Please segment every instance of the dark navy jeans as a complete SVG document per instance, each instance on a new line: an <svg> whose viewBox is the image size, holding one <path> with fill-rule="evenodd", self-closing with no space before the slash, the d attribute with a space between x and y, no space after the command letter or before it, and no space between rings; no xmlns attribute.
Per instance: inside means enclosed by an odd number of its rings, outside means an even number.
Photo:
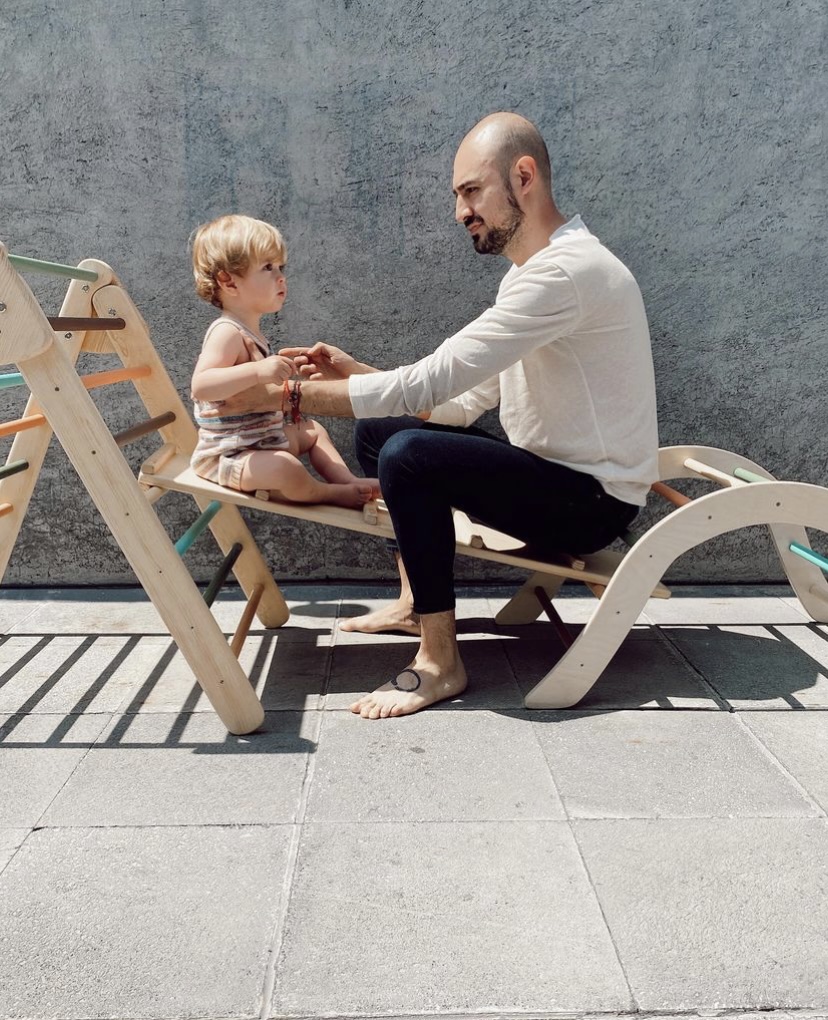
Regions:
<svg viewBox="0 0 828 1020"><path fill-rule="evenodd" d="M415 612L422 614L452 610L455 604L453 578L455 540L451 509L455 507L482 523L522 540L539 557L557 552L588 553L607 546L629 526L640 508L608 495L593 477L548 461L474 427L458 428L432 424L413 417L358 420L355 435L356 454L366 477L377 477L394 526L398 548L412 587Z"/></svg>

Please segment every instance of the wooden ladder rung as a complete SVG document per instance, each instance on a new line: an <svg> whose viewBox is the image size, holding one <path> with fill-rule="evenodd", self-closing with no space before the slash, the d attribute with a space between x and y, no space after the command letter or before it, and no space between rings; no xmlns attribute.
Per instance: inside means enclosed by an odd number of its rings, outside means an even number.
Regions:
<svg viewBox="0 0 828 1020"><path fill-rule="evenodd" d="M25 430L42 426L47 423L46 417L42 414L35 414L0 424L0 438L16 434Z"/></svg>
<svg viewBox="0 0 828 1020"><path fill-rule="evenodd" d="M238 657L249 632L250 627L265 588L262 584L256 584L253 589L250 597L247 602L243 613L233 637L230 646L234 654Z"/></svg>
<svg viewBox="0 0 828 1020"><path fill-rule="evenodd" d="M656 482L651 485L651 490L661 496L669 502L678 507L686 505L692 501L691 497L679 492L671 487L662 482Z"/></svg>
<svg viewBox="0 0 828 1020"><path fill-rule="evenodd" d="M708 480L713 481L725 487L735 487L749 484L748 482L708 465L693 458L688 458L684 460L684 466L689 470L693 471Z"/></svg>
<svg viewBox="0 0 828 1020"><path fill-rule="evenodd" d="M113 436L119 449L140 438L174 422L176 418L175 413L170 411L143 421Z"/></svg>

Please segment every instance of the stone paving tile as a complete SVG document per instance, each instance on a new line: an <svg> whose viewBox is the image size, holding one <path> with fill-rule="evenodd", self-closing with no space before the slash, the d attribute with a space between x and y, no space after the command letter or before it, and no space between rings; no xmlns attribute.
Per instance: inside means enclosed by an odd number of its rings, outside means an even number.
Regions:
<svg viewBox="0 0 828 1020"><path fill-rule="evenodd" d="M654 627L640 627L631 631L603 673L582 700L568 711L574 713L595 709L660 708L664 709L683 708L718 710L722 707L714 692L685 662ZM503 628L504 632L520 636L504 639L505 650L524 695L528 693L559 660L564 651L550 624L536 624L529 627ZM523 637L522 630L546 628L546 636L541 640Z"/></svg>
<svg viewBox="0 0 828 1020"><path fill-rule="evenodd" d="M0 926L4 946L0 958L0 1015L5 1017L164 1018L175 1017L258 1016L273 930L278 912L292 830L290 826L254 827L76 829L42 830L32 834L0 877Z"/></svg>
<svg viewBox="0 0 828 1020"><path fill-rule="evenodd" d="M571 594L575 591L586 591L580 584L571 586L568 583L554 599L554 606L563 620L569 624L586 624L593 614L598 604L597 599L591 595L584 596ZM510 600L510 596L491 596L489 600L491 615L493 620L497 614ZM648 622L643 611L636 622L640 624ZM538 619L546 621L546 618L539 606ZM657 602L662 600L650 600L647 605L651 602Z"/></svg>
<svg viewBox="0 0 828 1020"><path fill-rule="evenodd" d="M266 710L285 709L311 709L319 706L321 695L326 686L330 669L332 654L330 632L321 632L316 639L311 639L312 631L299 629L293 630L281 629L269 632L262 640L264 649L269 644L269 655L252 669L245 667L249 676L256 678L256 688Z"/></svg>
<svg viewBox="0 0 828 1020"><path fill-rule="evenodd" d="M42 824L52 826L226 825L286 823L296 821L309 754L315 751L319 714L268 713L262 730L244 737L230 735L213 714L121 716L114 720L77 768L44 815Z"/></svg>
<svg viewBox="0 0 828 1020"><path fill-rule="evenodd" d="M109 715L72 716L24 715L20 716L0 716L0 826L9 828L32 827L38 823L47 807L62 788L110 719Z"/></svg>
<svg viewBox="0 0 828 1020"><path fill-rule="evenodd" d="M1 590L0 595L0 634L11 631L16 627L23 625L28 618L41 608L41 602L26 590L19 591L11 591Z"/></svg>
<svg viewBox="0 0 828 1020"><path fill-rule="evenodd" d="M122 666L135 651L141 639L136 636L91 636L11 636L0 648L0 711L38 713L115 712L136 683Z"/></svg>
<svg viewBox="0 0 828 1020"><path fill-rule="evenodd" d="M198 684L188 664L169 636L143 636L114 676L128 685L128 694L119 705L119 711L132 713L213 712L209 701ZM270 631L263 634L253 634L246 641L239 659L242 668L252 682L266 709L300 709L317 707L321 684L316 676L309 678L288 665L306 661L309 654L316 654L313 644L303 639L295 640L293 632ZM321 649L318 654L323 661L329 653ZM285 644L293 650L288 659Z"/></svg>
<svg viewBox="0 0 828 1020"><path fill-rule="evenodd" d="M750 589L742 595L693 597L704 588L698 588L676 593L668 600L650 599L644 613L649 622L662 625L747 625L789 624L803 623L802 612L787 603L780 597L773 595L754 595Z"/></svg>
<svg viewBox="0 0 828 1020"><path fill-rule="evenodd" d="M828 712L795 712L781 713L754 713L741 715L743 722L814 799L824 811L828 811Z"/></svg>
<svg viewBox="0 0 828 1020"><path fill-rule="evenodd" d="M410 638L404 642L388 642L385 635L377 635L368 643L342 645L336 644L333 649L330 678L325 704L326 709L345 709L361 696L386 682L412 661L418 645L418 638ZM461 653L469 678L469 686L460 697L434 706L428 711L441 711L458 709L514 709L522 706L522 698L501 641L469 636L461 644Z"/></svg>
<svg viewBox="0 0 828 1020"><path fill-rule="evenodd" d="M813 619L807 612L797 597L792 593L790 589L787 589L787 594L780 594L780 598L786 605L800 613L808 622ZM782 592L786 592L786 587L782 587Z"/></svg>
<svg viewBox="0 0 828 1020"><path fill-rule="evenodd" d="M40 634L167 634L168 630L157 611L143 590L139 588L81 588L76 589L39 590L42 600L31 604L28 612L8 629L15 633ZM321 595L320 589L297 589L298 600L291 605L290 627L318 627L329 629L336 616L339 599L332 596L329 587L326 601L305 602L301 596ZM221 591L212 608L214 617L225 634L234 632L245 606L246 597L240 589L234 587ZM4 617L7 604L11 605L13 615L16 607L25 604L11 599L8 604L4 593L0 593L0 603L3 607ZM251 630L262 629L257 619Z"/></svg>
<svg viewBox="0 0 828 1020"><path fill-rule="evenodd" d="M29 828L0 828L0 874L11 860L32 830Z"/></svg>
<svg viewBox="0 0 828 1020"><path fill-rule="evenodd" d="M593 714L577 717L568 712L542 713L533 725L569 816L582 818L657 817L812 816L819 813L794 784L763 752L732 713L687 713L623 711L611 714Z"/></svg>
<svg viewBox="0 0 828 1020"><path fill-rule="evenodd" d="M147 633L166 634L167 629L148 597L141 588L94 588L43 590L43 601L37 610L13 628L14 632L34 634L121 634Z"/></svg>
<svg viewBox="0 0 828 1020"><path fill-rule="evenodd" d="M450 821L529 819L561 819L565 817L547 766L528 721L482 711L457 713L424 713L369 723L349 713L325 713L316 754L306 820L331 822Z"/></svg>
<svg viewBox="0 0 828 1020"><path fill-rule="evenodd" d="M673 643L728 704L737 710L780 709L828 706L828 636L820 634L806 624L792 625L706 625L661 627L663 635Z"/></svg>
<svg viewBox="0 0 828 1020"><path fill-rule="evenodd" d="M632 1000L566 822L379 824L375 825L307 824L303 829L296 874L277 971L271 1014L325 1015L419 1013L629 1010Z"/></svg>
<svg viewBox="0 0 828 1020"><path fill-rule="evenodd" d="M326 589L326 595L322 598L320 589L300 589L289 597L283 592L288 602L290 617L282 627L269 632L279 634L294 630L297 635L306 631L308 638L320 642L329 641L339 610L339 600L336 587L332 586ZM253 630L261 629L261 625L255 620Z"/></svg>
<svg viewBox="0 0 828 1020"><path fill-rule="evenodd" d="M582 820L572 824L639 1011L687 1011L757 1009L824 1009L828 1004L828 948L823 934L828 926L828 827L823 819L736 819Z"/></svg>

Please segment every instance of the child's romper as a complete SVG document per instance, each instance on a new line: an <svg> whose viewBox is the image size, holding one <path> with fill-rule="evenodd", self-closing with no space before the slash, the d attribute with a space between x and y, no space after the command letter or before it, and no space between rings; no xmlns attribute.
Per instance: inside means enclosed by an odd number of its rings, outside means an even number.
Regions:
<svg viewBox="0 0 828 1020"><path fill-rule="evenodd" d="M191 465L197 475L210 481L235 490L241 490L241 476L246 456L255 451L288 449L289 444L284 428L283 411L241 413L222 417L221 412L224 401L199 401L194 399L194 415L198 430L198 441L191 458ZM221 316L210 325L204 339L205 344L213 329L220 323L229 322L241 331L249 361L259 361L271 355L267 345L240 322L228 316Z"/></svg>

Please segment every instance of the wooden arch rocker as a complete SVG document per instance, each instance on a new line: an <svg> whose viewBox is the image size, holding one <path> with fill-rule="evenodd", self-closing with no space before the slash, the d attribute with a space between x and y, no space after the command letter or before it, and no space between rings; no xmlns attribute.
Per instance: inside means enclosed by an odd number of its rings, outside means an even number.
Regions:
<svg viewBox="0 0 828 1020"><path fill-rule="evenodd" d="M828 585L822 571L828 571L828 559L811 550L805 527L828 531L828 489L817 485L777 480L759 465L735 453L710 447L676 446L659 450L659 480L652 489L677 507L632 544L603 593L591 619L560 660L525 697L527 708L556 709L570 707L582 699L600 676L639 616L656 583L680 555L719 535L748 526L767 525L789 581L807 613L817 622L828 622ZM521 624L536 620L543 597L533 576L497 616L498 623ZM676 478L704 478L722 487L693 500L663 483ZM550 599L561 585L557 581L541 585Z"/></svg>
<svg viewBox="0 0 828 1020"><path fill-rule="evenodd" d="M147 325L108 264L89 258L76 267L8 255L0 243L0 365L15 364L20 371L0 375L0 389L28 385L30 395L23 418L0 424L0 438L14 435L11 451L0 471L0 580L5 572L53 431L219 717L232 733L250 733L260 725L265 713L237 659L255 615L265 628L281 627L289 617L288 607L239 512L239 506L383 537L394 537L390 519L382 504L369 504L363 512L334 506L285 504L219 487L196 476L188 465L197 435L192 421L151 342ZM564 554L543 562L524 554L521 542L454 514L458 553L531 571L530 578L496 617L503 624L529 623L545 610L569 650L526 697L527 708L565 708L578 702L597 680L650 597L668 598L671 594L659 581L676 557L716 535L749 525L768 524L788 577L807 612L817 621L828 622L828 559L810 550L804 527L828 530L828 490L818 486L776 480L757 464L724 450L687 446L660 450L660 481L652 487L676 507L623 553L607 550L581 557ZM91 389L131 382L150 416L116 436L111 433L90 396ZM600 599L593 617L574 642L550 601L567 579L581 581ZM189 547L209 529L225 555L205 592L201 594L181 559ZM190 494L201 513L174 545L152 507L171 490ZM213 600L232 571L248 599L232 641L228 642L209 611ZM71 280L59 316L47 318L17 270L65 276ZM129 442L157 432L163 443L144 463L137 479L121 451ZM118 355L122 368L79 377L74 364L81 352ZM722 487L693 501L662 483L680 477L704 478Z"/></svg>

